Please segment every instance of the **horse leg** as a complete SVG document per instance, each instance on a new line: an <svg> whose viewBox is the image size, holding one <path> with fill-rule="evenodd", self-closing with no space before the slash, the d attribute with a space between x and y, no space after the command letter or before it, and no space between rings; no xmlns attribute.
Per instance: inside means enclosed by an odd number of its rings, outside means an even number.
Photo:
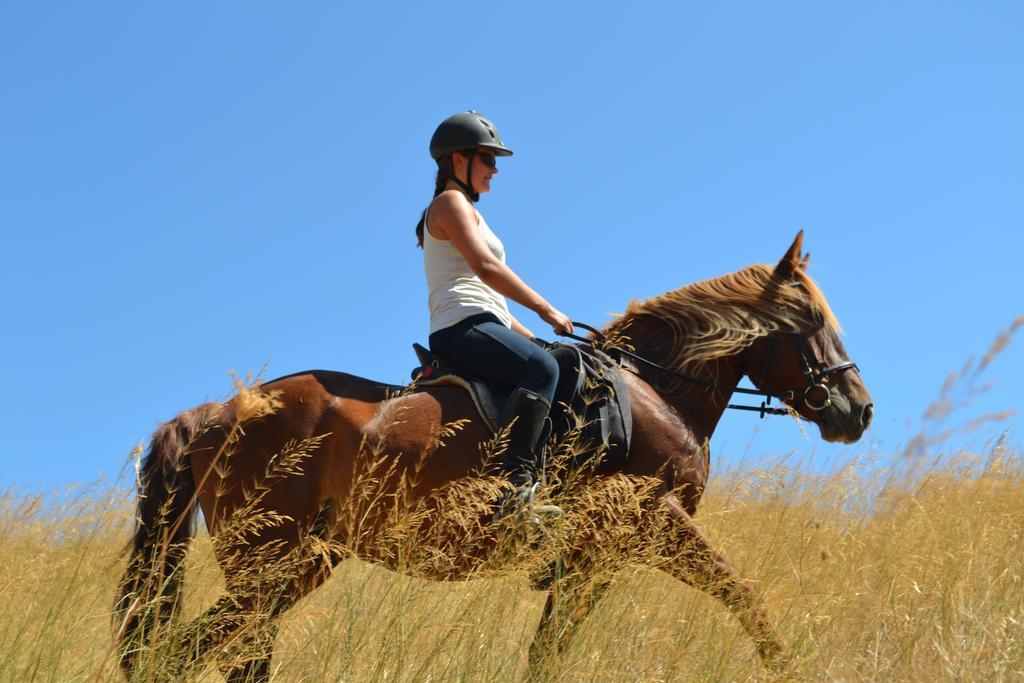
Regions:
<svg viewBox="0 0 1024 683"><path fill-rule="evenodd" d="M276 623L269 623L264 626L255 629L253 633L243 636L241 644L243 654L243 660L240 664L235 663L222 667L221 671L227 683L259 683L270 680L270 666L274 643L279 628Z"/></svg>
<svg viewBox="0 0 1024 683"><path fill-rule="evenodd" d="M307 541L298 560L294 576L275 588L256 591L264 605L248 600L250 619L247 631L239 637L239 657L234 657L220 668L227 683L262 683L270 680L271 661L275 639L279 628L275 620L293 605L325 582L334 568L342 558L329 547L321 544L311 545ZM329 508L324 506L313 523L310 536L322 542L330 542ZM269 605L265 605L267 596L272 596Z"/></svg>
<svg viewBox="0 0 1024 683"><path fill-rule="evenodd" d="M552 563L543 574L531 582L533 590L547 590L547 597L545 607L530 647L529 656L529 681L541 681L554 659L567 649L582 623L605 594L611 582L612 572L593 573L574 570L562 575L560 563Z"/></svg>
<svg viewBox="0 0 1024 683"><path fill-rule="evenodd" d="M270 680L270 666L274 642L278 629L275 620L299 600L319 586L328 578L333 567L332 558L320 553L309 553L303 560L302 571L296 577L274 585L259 585L254 588L236 588L230 595L222 597L205 615L193 622L188 633L195 639L186 645L190 661L197 662L213 650L222 646L229 651L218 667L228 683L262 683Z"/></svg>
<svg viewBox="0 0 1024 683"><path fill-rule="evenodd" d="M788 666L788 657L783 646L775 635L773 627L767 615L762 598L750 581L744 579L722 554L715 550L674 495L668 495L664 500L674 526L671 530L678 544L672 557L663 558L668 561L660 567L676 578L715 597L726 605L738 618L756 645L760 656L766 667L777 672Z"/></svg>
<svg viewBox="0 0 1024 683"><path fill-rule="evenodd" d="M240 601L231 593L223 596L204 613L182 628L179 637L173 645L175 656L165 663L155 680L183 680L195 673L200 664L210 652L226 643L234 635L245 627L250 618Z"/></svg>
<svg viewBox="0 0 1024 683"><path fill-rule="evenodd" d="M341 557L327 543L331 533L328 524L330 509L325 504L304 534L296 522L266 528L253 542L239 542L218 552L218 559L225 574L227 593L203 614L178 631L179 635L170 646L177 653L160 673L170 680L181 680L197 670L209 655L216 653L222 673L230 683L238 681L267 681L270 677L270 663L277 627L273 622L277 617L326 580Z"/></svg>
<svg viewBox="0 0 1024 683"><path fill-rule="evenodd" d="M202 615L188 625L178 646L179 657L170 663L162 673L169 680L183 680L198 672L198 667L207 656L219 649L227 650L230 661L218 665L226 680L230 683L245 681L255 683L269 680L270 658L277 627L261 615L255 613L249 598L235 594L229 594L222 597Z"/></svg>

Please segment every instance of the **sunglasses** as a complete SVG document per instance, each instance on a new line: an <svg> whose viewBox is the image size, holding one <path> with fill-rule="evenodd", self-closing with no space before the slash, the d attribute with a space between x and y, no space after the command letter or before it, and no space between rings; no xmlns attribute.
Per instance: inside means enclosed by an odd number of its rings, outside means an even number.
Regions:
<svg viewBox="0 0 1024 683"><path fill-rule="evenodd" d="M490 169L496 168L496 156L487 152L477 152L472 156L478 160L486 167Z"/></svg>

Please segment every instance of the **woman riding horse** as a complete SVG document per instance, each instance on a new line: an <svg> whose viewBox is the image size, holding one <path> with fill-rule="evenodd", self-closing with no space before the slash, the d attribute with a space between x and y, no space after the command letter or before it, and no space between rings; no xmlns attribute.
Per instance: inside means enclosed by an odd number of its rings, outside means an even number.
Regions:
<svg viewBox="0 0 1024 683"><path fill-rule="evenodd" d="M228 403L208 403L183 412L157 430L140 470L137 523L115 610L115 639L121 664L130 679L155 669L176 681L210 655L232 646L247 654L219 662L229 683L269 680L278 616L327 580L337 563L355 556L410 575L453 581L508 566L499 550L522 534L492 523L485 501L497 491L482 474L485 458L478 446L494 439L465 391L451 386L400 388L339 372L309 370L243 390ZM633 421L629 458L582 471L574 486L564 485L555 492L571 502L551 554L538 553L545 566L530 574L535 588L549 594L531 649L531 669L541 671L549 653L564 649L621 564L639 560L718 598L742 622L767 666L782 669L788 659L759 592L705 537L692 519L706 487L709 471L708 442L743 375L801 417L816 424L824 440L851 443L861 437L873 417L872 399L838 337L839 325L821 292L807 274L800 234L775 267L759 264L633 304L603 332L628 337L635 356L648 360L626 375ZM199 508L214 541L217 559L225 575L226 592L203 616L175 627L173 618L181 605L183 564ZM607 502L637 481L648 492L612 509Z"/></svg>
<svg viewBox="0 0 1024 683"><path fill-rule="evenodd" d="M557 331L573 332L572 321L529 286L506 263L504 246L473 205L490 187L492 178L498 173L496 156L512 156L493 123L472 110L450 116L439 125L430 141L430 153L438 165L434 197L415 229L423 255L429 293L430 327L429 345L432 351L462 370L483 379L514 387L504 411L501 428L507 430L508 442L504 457L504 470L515 490L507 493L498 506L497 517L503 517L521 508L532 514L561 515L561 509L552 505L532 505L539 486L536 475L547 420L558 381L559 367L552 356L531 340L534 335L510 314L505 296L535 312Z"/></svg>

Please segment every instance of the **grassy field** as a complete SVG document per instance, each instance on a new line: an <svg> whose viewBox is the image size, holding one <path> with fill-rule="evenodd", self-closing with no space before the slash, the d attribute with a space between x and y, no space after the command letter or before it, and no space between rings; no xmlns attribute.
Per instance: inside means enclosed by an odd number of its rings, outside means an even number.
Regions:
<svg viewBox="0 0 1024 683"><path fill-rule="evenodd" d="M696 521L708 537L764 594L777 631L792 657L788 680L867 681L1024 681L1024 450L1004 434L967 452L949 452L950 436L1008 416L986 416L952 430L949 416L973 396L978 375L1010 339L1007 332L978 363L953 376L923 418L921 434L900 454L867 454L828 466L794 454L773 463L751 463L713 474ZM443 584L411 578L350 558L340 565L328 582L281 618L272 674L276 681L526 681L529 648L546 596L531 590L524 571ZM0 681L120 681L112 621L115 588L123 571L134 508L125 486L93 485L28 497L9 492L0 497ZM737 681L770 679L738 621L713 599L644 564L627 564L564 653L547 664L546 681ZM223 578L213 558L214 540L200 531L185 561L183 618L197 617L224 592ZM221 681L214 665L190 673L194 680ZM156 642L149 667L162 666Z"/></svg>
<svg viewBox="0 0 1024 683"><path fill-rule="evenodd" d="M778 630L795 657L792 675L797 680L1020 680L1024 675L1024 454L999 440L983 452L895 466L854 461L825 472L806 468L794 457L763 469L728 472L714 478L698 520L708 535L765 594ZM530 591L523 575L445 584L409 579L355 560L343 562L329 582L284 617L274 660L275 681L496 681L525 679L528 646L543 605L543 593ZM110 611L131 513L127 496L85 488L40 499L5 496L0 503L0 679L55 681L116 680ZM766 677L749 638L720 604L659 572L637 567L622 571L570 648L553 666L551 681L757 680ZM224 586L212 558L210 539L200 533L187 560L185 613L194 616L214 601ZM200 680L221 680L212 667L197 675Z"/></svg>

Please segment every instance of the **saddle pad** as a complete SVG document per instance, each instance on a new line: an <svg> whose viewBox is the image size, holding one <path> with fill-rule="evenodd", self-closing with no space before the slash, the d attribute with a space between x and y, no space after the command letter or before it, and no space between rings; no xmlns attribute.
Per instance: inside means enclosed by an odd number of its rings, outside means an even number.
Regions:
<svg viewBox="0 0 1024 683"><path fill-rule="evenodd" d="M584 418L584 428L579 442L586 448L574 456L574 464L578 466L603 449L605 453L605 462L620 462L628 456L632 424L628 387L616 362L603 352L588 345L536 342L552 354L559 366L559 380L551 413L556 441L565 436L578 422L571 414ZM418 344L413 344L421 365L412 371L412 377L417 387L456 386L468 392L482 418L492 432L500 427L504 409L513 388L509 386L492 384L460 372L444 359Z"/></svg>
<svg viewBox="0 0 1024 683"><path fill-rule="evenodd" d="M513 389L504 385L486 385L443 370L439 371L432 366L417 369L421 374L417 377L415 370L413 378L417 387L453 386L464 389L470 396L478 412L490 430L495 433L500 426L502 413ZM425 377L422 372L432 370Z"/></svg>
<svg viewBox="0 0 1024 683"><path fill-rule="evenodd" d="M412 378L416 386L424 387L448 385L462 388L468 392L478 412L490 430L496 432L501 425L504 409L514 387L482 380L457 369L445 359L419 344L414 343L413 347L421 366L412 370Z"/></svg>

